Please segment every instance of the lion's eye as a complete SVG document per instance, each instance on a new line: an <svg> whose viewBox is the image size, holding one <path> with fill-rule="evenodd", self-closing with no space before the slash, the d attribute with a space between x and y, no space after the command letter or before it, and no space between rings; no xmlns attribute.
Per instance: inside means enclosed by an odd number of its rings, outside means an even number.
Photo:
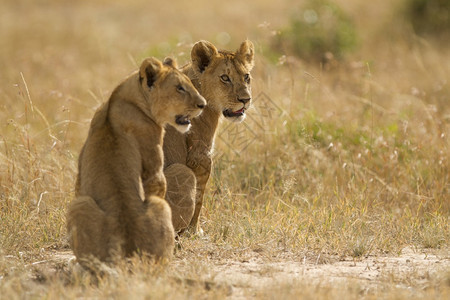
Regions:
<svg viewBox="0 0 450 300"><path fill-rule="evenodd" d="M230 79L228 75L225 74L221 76L220 77L222 81L227 83L230 82Z"/></svg>
<svg viewBox="0 0 450 300"><path fill-rule="evenodd" d="M177 91L181 93L187 92L186 91L182 85L178 85L177 87Z"/></svg>
<svg viewBox="0 0 450 300"><path fill-rule="evenodd" d="M245 74L244 76L244 80L246 83L250 82L250 75L249 74Z"/></svg>

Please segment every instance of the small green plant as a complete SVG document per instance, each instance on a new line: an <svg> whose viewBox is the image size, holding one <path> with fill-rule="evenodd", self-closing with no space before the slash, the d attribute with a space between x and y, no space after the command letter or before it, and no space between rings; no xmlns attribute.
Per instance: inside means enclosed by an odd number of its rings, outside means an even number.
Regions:
<svg viewBox="0 0 450 300"><path fill-rule="evenodd" d="M284 29L280 33L276 38L275 47L280 50L289 51L293 54L304 59L322 60L330 57L341 58L347 53L355 48L357 41L357 37L352 20L335 4L326 0L310 0L301 10L290 18L289 25Z"/></svg>
<svg viewBox="0 0 450 300"><path fill-rule="evenodd" d="M404 6L404 15L406 20L411 23L416 33L421 34L442 34L450 32L450 19L449 15L450 11L450 1L446 0L406 0Z"/></svg>

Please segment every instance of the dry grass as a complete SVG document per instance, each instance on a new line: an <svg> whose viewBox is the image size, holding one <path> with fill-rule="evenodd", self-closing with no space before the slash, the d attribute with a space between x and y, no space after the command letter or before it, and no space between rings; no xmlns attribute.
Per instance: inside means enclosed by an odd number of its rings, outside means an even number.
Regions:
<svg viewBox="0 0 450 300"><path fill-rule="evenodd" d="M212 282L221 274L216 267L227 261L248 261L256 256L263 261L306 261L316 263L328 263L348 257L356 260L399 254L406 245L420 251L437 252L445 263L444 271L430 277L422 272L385 272L376 289L347 280L338 287L330 283L287 282L274 288L243 289L241 297L276 298L375 298L446 297L450 292L448 268L449 251L450 173L449 164L450 104L450 48L415 37L405 28L390 32L386 24L392 21L392 11L399 1L377 5L355 1L337 1L353 16L362 39L360 51L332 68L318 66L287 56L274 63L267 47L274 30L283 26L290 11L290 1L230 2L224 7L200 0L191 1L189 6L182 1L173 1L170 6L146 1L124 1L114 5L104 1L7 1L0 4L0 197L0 293L7 298L76 298L80 297L141 298L225 298L229 293L229 285L204 287L203 281ZM181 63L186 62L192 41L207 39L225 48L234 48L248 36L257 45L257 64L253 74L254 108L243 125L222 122L216 142L215 164L201 221L205 236L183 237L174 262L165 267L135 260L116 268L116 275L95 280L88 275L68 272L67 259L55 260L56 254L69 251L65 235L65 210L72 197L78 152L85 138L93 112L123 77L132 71L143 57L175 55ZM273 270L261 268L261 276L270 276Z"/></svg>

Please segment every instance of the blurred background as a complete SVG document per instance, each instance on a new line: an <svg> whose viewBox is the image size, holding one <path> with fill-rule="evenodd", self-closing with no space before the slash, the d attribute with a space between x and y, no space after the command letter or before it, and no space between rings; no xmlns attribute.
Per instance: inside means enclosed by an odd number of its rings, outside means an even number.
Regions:
<svg viewBox="0 0 450 300"><path fill-rule="evenodd" d="M339 66L367 69L367 65L378 70L395 71L399 84L414 76L417 68L426 69L427 76L416 81L432 81L435 89L448 91L447 72L449 32L449 2L444 0L408 0L382 1L376 4L353 0L265 1L209 1L195 0L188 2L175 0L168 4L157 1L54 1L50 0L16 1L3 0L0 6L1 104L4 118L13 117L17 112L14 85L26 82L33 100L50 119L55 118L62 107L74 106L73 102L86 107L88 113L80 112L81 120L92 115L90 108L97 106L126 74L135 68L145 56L155 56L161 59L168 55L178 58L180 64L188 62L191 45L202 38L208 40L221 48L234 49L245 39L251 39L255 43L257 64L254 73L256 91L270 91L273 78L286 77L273 67L287 63L294 81L307 70L319 69L326 70ZM421 93L421 86L409 86L402 89L414 88ZM415 63L400 59L410 56ZM428 66L416 61L427 59ZM387 76L385 80L391 82L393 78ZM295 98L300 103L305 99Z"/></svg>

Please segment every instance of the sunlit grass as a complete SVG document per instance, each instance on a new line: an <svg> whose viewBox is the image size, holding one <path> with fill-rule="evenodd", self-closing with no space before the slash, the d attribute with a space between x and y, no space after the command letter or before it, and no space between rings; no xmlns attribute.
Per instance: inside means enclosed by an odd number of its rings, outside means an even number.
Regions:
<svg viewBox="0 0 450 300"><path fill-rule="evenodd" d="M224 298L229 294L228 287L205 289L201 281L213 281L217 274L213 265L228 260L247 261L256 253L266 260L311 260L317 264L346 257L356 260L370 256L399 255L405 246L442 253L448 260L450 196L449 101L450 55L447 49L410 36L394 42L377 33L371 41L364 33L361 49L350 58L330 67L267 51L270 39L290 5L261 1L260 5L243 4L259 11L226 29L216 27L210 19L194 20L199 9L187 8L183 18L174 18L175 12L164 10L174 21L164 28L167 16L150 10L141 1L104 8L103 2L57 5L51 1L25 7L13 1L3 1L0 10L1 81L0 86L0 284L1 295L8 298L75 298L80 297L155 298ZM50 262L54 251L68 251L65 224L65 210L73 195L78 153L86 137L90 119L100 103L106 100L114 87L147 55L176 55L182 65L189 56L190 42L205 38L231 49L247 37L254 41L257 49L257 64L253 73L254 107L243 124L222 123L215 142L214 167L200 220L205 236L182 236L173 262L165 267L136 260L117 267L117 275L104 277L96 284L90 274L71 272L66 261ZM243 296L263 298L324 298L339 295L348 299L364 297L404 298L426 296L446 298L449 292L448 273L431 278L421 273L390 272L380 279L380 289L355 286L349 281L340 288L317 284L305 286L290 282L275 289L250 290ZM383 24L356 16L358 31L383 32ZM361 8L358 1L342 1L343 8L351 13ZM239 18L243 11L229 8L224 15ZM377 16L390 9L386 2L374 11ZM405 284L421 291L416 295L398 286ZM224 43L223 32L228 33L232 41ZM29 22L15 22L18 15ZM191 31L186 24L197 24ZM185 28L181 34L176 25ZM196 282L186 283L186 277ZM193 4L206 4L199 0Z"/></svg>

